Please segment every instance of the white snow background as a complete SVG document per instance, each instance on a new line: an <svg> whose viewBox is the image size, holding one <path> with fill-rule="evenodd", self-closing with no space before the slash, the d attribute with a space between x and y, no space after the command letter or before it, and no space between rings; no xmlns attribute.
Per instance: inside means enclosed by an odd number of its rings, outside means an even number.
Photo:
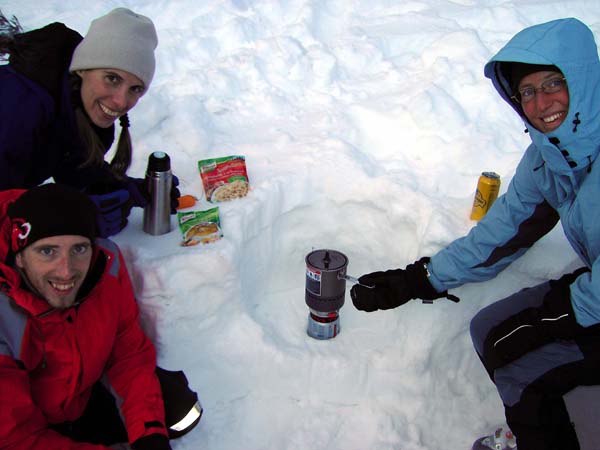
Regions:
<svg viewBox="0 0 600 450"><path fill-rule="evenodd" d="M203 198L197 160L236 154L245 155L252 190L246 198L220 204L224 238L215 244L181 248L179 229L155 238L142 232L142 210L135 210L126 229L114 239L124 251L142 311L143 323L157 347L159 364L168 369L184 369L206 410L200 425L186 437L172 442L173 449L244 450L453 450L470 448L472 441L503 421L502 404L471 346L468 330L470 319L480 308L515 291L576 267L579 263L558 227L494 280L453 290L462 300L458 305L443 299L430 306L415 300L398 309L368 314L354 309L346 287L346 304L340 309L341 334L323 342L306 334L308 308L304 302L306 255L314 249L327 248L343 252L349 259L348 274L358 276L371 271L402 267L425 255L432 254L476 225L469 216L478 177L483 170L500 173L503 193L529 140L519 119L483 75L483 64L521 28L557 18L578 17L600 35L600 4L595 0L395 0L143 0L88 2L78 0L2 0L4 14L17 16L26 30L59 20L85 35L91 20L121 5L153 18L159 37L156 74L150 90L130 114L135 155L130 175L143 178L149 153L161 149L170 155L182 192ZM194 209L208 209L213 205L202 199Z"/></svg>

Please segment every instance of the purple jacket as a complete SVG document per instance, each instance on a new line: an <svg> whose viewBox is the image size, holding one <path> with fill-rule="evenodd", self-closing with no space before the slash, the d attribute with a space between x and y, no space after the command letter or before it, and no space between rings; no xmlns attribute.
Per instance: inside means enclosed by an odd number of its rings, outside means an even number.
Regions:
<svg viewBox="0 0 600 450"><path fill-rule="evenodd" d="M107 167L79 168L87 154L80 140L75 122L70 77L68 69L74 48L81 40L81 35L61 24L56 23L16 36L15 49L11 52L10 63L0 67L0 156L0 190L15 188L28 188L42 183L52 176L56 181L82 188L98 182L104 182L113 178ZM108 150L114 138L114 127L104 131L109 135L103 140Z"/></svg>

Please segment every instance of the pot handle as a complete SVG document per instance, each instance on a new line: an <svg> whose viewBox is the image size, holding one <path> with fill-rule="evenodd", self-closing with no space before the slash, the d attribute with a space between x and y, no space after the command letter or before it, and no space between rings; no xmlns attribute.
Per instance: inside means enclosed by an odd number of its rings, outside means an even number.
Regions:
<svg viewBox="0 0 600 450"><path fill-rule="evenodd" d="M346 274L338 273L338 279L343 279L355 284L357 284L366 288L372 289L376 286L368 286L361 283L359 281L357 278Z"/></svg>

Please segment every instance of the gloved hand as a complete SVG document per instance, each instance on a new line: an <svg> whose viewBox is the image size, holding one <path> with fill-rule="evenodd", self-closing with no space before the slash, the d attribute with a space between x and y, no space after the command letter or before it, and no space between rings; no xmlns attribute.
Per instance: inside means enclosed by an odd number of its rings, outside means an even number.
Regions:
<svg viewBox="0 0 600 450"><path fill-rule="evenodd" d="M177 187L178 185L179 187L179 180L177 176L173 175L172 178L172 184L170 194L170 199L171 201L170 206L171 208L170 213L172 214L176 214L177 212L177 207L179 203L178 199L182 195Z"/></svg>
<svg viewBox="0 0 600 450"><path fill-rule="evenodd" d="M127 177L125 185L132 198L133 206L146 207L150 201L150 192L145 179ZM170 195L170 213L173 214L177 213L178 200L181 195L179 190L177 187L179 184L179 179L173 174Z"/></svg>
<svg viewBox="0 0 600 450"><path fill-rule="evenodd" d="M571 339L586 335L600 335L600 324L585 328L577 323L570 299L570 286L578 276L590 270L586 267L564 276L557 280L550 281L550 289L544 297L542 304L536 308L527 308L504 320L490 331L484 343L484 351L483 358L486 368L492 371L517 359L529 352L541 346L557 339Z"/></svg>
<svg viewBox="0 0 600 450"><path fill-rule="evenodd" d="M394 308L404 304L412 299L419 298L426 300L432 300L443 297L458 301L457 297L448 295L447 291L439 293L435 290L428 280L426 265L431 258L424 257L403 269L390 270L383 272L376 272L361 276L359 280L360 284L354 285L351 290L351 297L354 305L357 309L370 312L380 309L385 310Z"/></svg>
<svg viewBox="0 0 600 450"><path fill-rule="evenodd" d="M132 206L140 207L143 208L147 206L150 200L150 196L147 185L146 180L142 178L137 178L127 177L125 181L125 187L129 193L131 198Z"/></svg>
<svg viewBox="0 0 600 450"><path fill-rule="evenodd" d="M133 205L131 201L129 192L125 189L118 189L118 190L102 194L88 194L91 200L96 204L98 209L97 224L100 237L108 237L116 234L122 230L127 224L127 218Z"/></svg>
<svg viewBox="0 0 600 450"><path fill-rule="evenodd" d="M134 450L172 450L169 443L169 439L165 436L157 433L142 437L131 444L131 448Z"/></svg>

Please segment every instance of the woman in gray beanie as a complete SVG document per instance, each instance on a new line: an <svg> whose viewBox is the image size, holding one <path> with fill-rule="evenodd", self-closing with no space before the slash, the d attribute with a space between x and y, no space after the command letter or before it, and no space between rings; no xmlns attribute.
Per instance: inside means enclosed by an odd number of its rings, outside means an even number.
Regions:
<svg viewBox="0 0 600 450"><path fill-rule="evenodd" d="M149 89L155 70L154 52L158 42L155 27L149 18L125 8L117 8L93 20L85 37L59 23L53 23L42 28L23 33L16 18L9 20L0 13L0 54L9 54L9 65L0 66L0 99L0 189L27 188L40 184L51 177L57 182L74 186L89 194L99 208L98 223L101 235L105 237L118 233L126 224L132 206L146 206L148 196L144 181L125 175L131 163L132 150L127 113ZM114 156L109 163L103 159L115 139L115 122L118 118L122 127ZM172 191L173 213L179 192L174 185Z"/></svg>

